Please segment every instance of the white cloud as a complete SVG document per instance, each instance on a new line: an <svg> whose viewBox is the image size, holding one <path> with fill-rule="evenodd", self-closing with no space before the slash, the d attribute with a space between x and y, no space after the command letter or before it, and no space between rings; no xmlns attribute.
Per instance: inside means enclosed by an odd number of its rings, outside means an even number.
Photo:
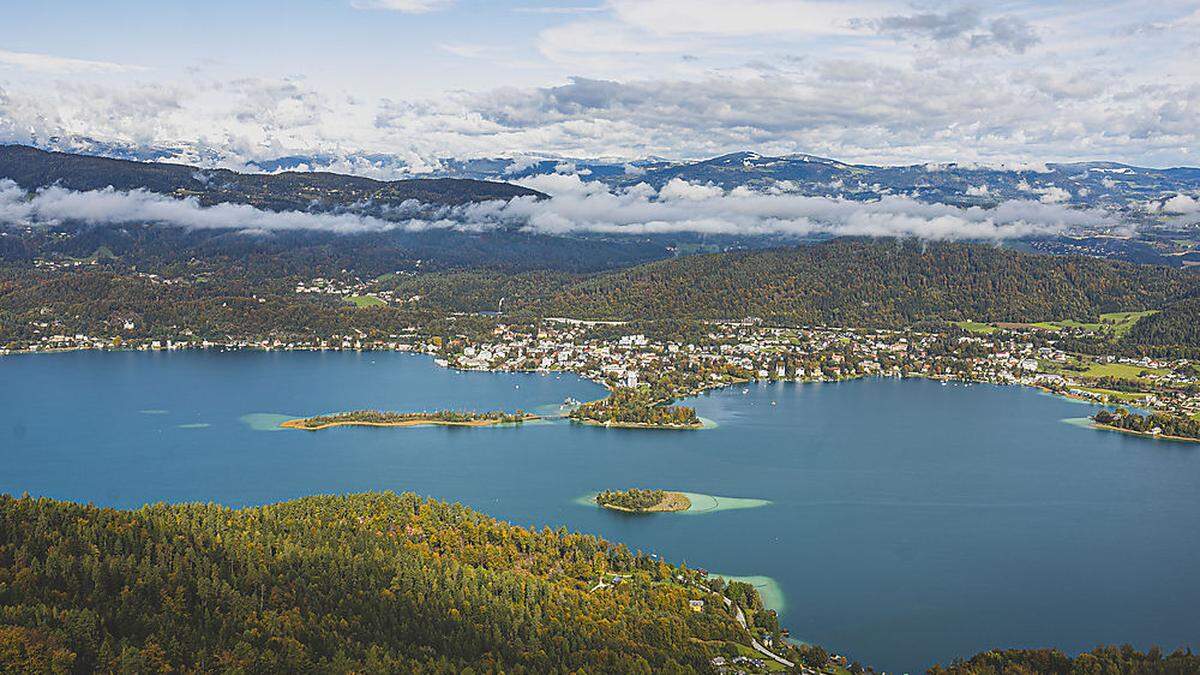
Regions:
<svg viewBox="0 0 1200 675"><path fill-rule="evenodd" d="M563 15L586 14L597 13L606 11L606 7L602 5L596 5L594 6L565 6L515 7L512 11L516 13L533 14L559 14Z"/></svg>
<svg viewBox="0 0 1200 675"><path fill-rule="evenodd" d="M1013 16L1000 16L986 21L978 7L968 5L951 9L943 13L929 12L907 15L894 15L873 19L855 19L851 25L862 28L872 28L880 34L889 34L901 37L923 36L938 41L961 41L968 49L994 45L1006 48L1014 52L1021 53L1041 41L1035 30L1026 20Z"/></svg>
<svg viewBox="0 0 1200 675"><path fill-rule="evenodd" d="M694 159L746 149L773 155L808 153L861 163L957 162L989 165L1101 159L1156 166L1200 164L1200 71L1188 64L1200 59L1195 1L1058 3L1013 0L998 4L819 0L600 0L590 5L516 17L499 11L493 34L459 30L456 16L424 23L401 53L380 48L380 63L404 63L404 68L362 68L362 57L336 50L309 51L253 60L254 77L239 66L187 69L165 60L147 72L116 64L0 51L0 142L47 142L47 138L96 139L106 143L181 148L181 159L230 165L288 155L320 155L334 164L349 155L394 155L414 167L435 165L439 158L537 154L581 158L603 156L625 161L652 155ZM357 0L356 7L415 12L448 8L441 0ZM456 67L431 69L424 55L440 51L474 60ZM1133 19L1159 28L1113 33ZM402 172L397 162L382 170Z"/></svg>
<svg viewBox="0 0 1200 675"><path fill-rule="evenodd" d="M356 9L375 10L388 10L406 13L425 13L447 9L454 4L455 0L351 0L351 6Z"/></svg>
<svg viewBox="0 0 1200 675"><path fill-rule="evenodd" d="M416 231L440 227L476 231L515 226L531 233L560 234L592 232L635 235L691 232L747 236L762 235L804 236L814 234L910 237L943 240L995 240L1056 234L1072 228L1114 226L1104 213L1030 201L1009 201L990 209L921 203L907 197L891 196L871 202L759 192L743 188L728 191L675 179L658 191L644 184L614 192L596 181L582 181L578 175L550 174L522 180L521 184L551 193L551 199L516 198L508 202L496 201L439 210L435 220L403 216L422 211L416 204L393 210L397 221L364 215L266 211L246 205L227 204L205 207L194 199L177 199L143 191L122 192L111 189L79 192L51 186L30 196L10 181L0 181L0 224L17 225L73 222L91 225L157 224L196 229L230 229L250 233L303 230L348 234L394 230Z"/></svg>
<svg viewBox="0 0 1200 675"><path fill-rule="evenodd" d="M1195 213L1200 213L1200 200L1188 195L1180 194L1172 197L1164 201L1161 210L1165 213L1181 215L1189 215Z"/></svg>
<svg viewBox="0 0 1200 675"><path fill-rule="evenodd" d="M484 56L490 49L483 45L460 43L444 43L437 45L439 49L450 54L464 58L476 59Z"/></svg>
<svg viewBox="0 0 1200 675"><path fill-rule="evenodd" d="M41 73L69 73L88 74L133 72L147 70L142 67L104 61L77 59L37 53L17 52L0 49L0 65L14 67Z"/></svg>
<svg viewBox="0 0 1200 675"><path fill-rule="evenodd" d="M872 7L881 11L885 3L875 2L852 3L823 0L743 0L734 3L724 0L611 0L610 5L617 18L623 22L658 35L698 34L728 36L744 36L781 33L804 34L851 33L850 19L871 13Z"/></svg>
<svg viewBox="0 0 1200 675"><path fill-rule="evenodd" d="M1047 204L1064 203L1070 201L1072 197L1071 193L1066 189L1056 186L1048 187L1037 191L1041 194L1040 201Z"/></svg>
<svg viewBox="0 0 1200 675"><path fill-rule="evenodd" d="M912 237L935 239L995 240L1057 234L1073 228L1100 228L1116 226L1104 212L1031 201L1009 201L990 209L921 203L907 197L891 196L871 202L759 192L740 187L727 192L713 186L692 184L677 178L657 192L643 184L615 192L572 175L532 177L520 183L553 195L551 200L514 199L506 204L492 202L467 208L468 220L488 220L519 225L530 231L552 234L587 232L637 234L690 232L737 235L808 235L815 234Z"/></svg>
<svg viewBox="0 0 1200 675"><path fill-rule="evenodd" d="M57 187L46 188L29 197L11 181L0 180L0 223L14 225L42 223L75 222L91 225L112 224L160 224L196 229L232 229L253 232L267 232L279 230L310 230L346 233L389 230L398 228L423 229L432 225L419 221L396 223L372 217L347 214L314 214L294 211L275 212L258 209L248 205L226 204L204 207L195 199L177 199L140 190L127 192L110 189L91 191L72 191Z"/></svg>

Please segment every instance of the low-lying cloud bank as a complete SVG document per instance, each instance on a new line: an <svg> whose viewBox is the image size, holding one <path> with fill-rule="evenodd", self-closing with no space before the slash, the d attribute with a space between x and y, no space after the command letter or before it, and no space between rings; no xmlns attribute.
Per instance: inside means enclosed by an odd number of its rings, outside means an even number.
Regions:
<svg viewBox="0 0 1200 675"><path fill-rule="evenodd" d="M469 207L473 219L522 223L525 228L542 233L561 234L584 232L643 234L687 232L738 235L807 235L818 234L992 240L1056 234L1071 228L1114 226L1109 216L1102 211L1072 209L1065 206L1034 201L1009 201L991 209L923 203L905 196L889 196L869 202L736 188L728 192L712 185L699 185L676 179L657 191L643 184L614 193L598 182L584 182L576 176L544 175L517 182L553 196L542 202L521 198L503 205L487 204Z"/></svg>
<svg viewBox="0 0 1200 675"><path fill-rule="evenodd" d="M74 191L51 186L29 195L12 181L0 180L0 225L14 226L71 222L89 225L158 224L195 229L233 229L249 233L306 230L344 234L390 230L399 228L422 229L437 225L433 222L413 220L397 222L366 215L343 213L312 213L296 211L274 212L247 205L227 203L203 207L196 198L178 199L144 190L124 191L109 189L90 191Z"/></svg>
<svg viewBox="0 0 1200 675"><path fill-rule="evenodd" d="M1073 228L1094 228L1118 225L1105 212L1036 201L1009 201L990 209L922 203L906 196L890 196L867 202L737 188L731 191L676 179L657 191L644 184L614 192L600 182L586 182L574 175L535 176L520 183L552 195L547 201L525 197L438 210L436 219L413 216L421 208L378 209L379 214L406 214L403 218L347 213L273 212L235 203L203 207L196 199L177 199L141 190L124 192L111 189L79 192L53 187L28 195L11 181L0 181L0 226L76 222L90 225L159 224L195 229L230 229L251 233L306 230L344 234L396 230L455 229L474 232L505 228L545 234L601 233L638 235L684 233L803 236L817 234L939 239L997 240L1058 234Z"/></svg>

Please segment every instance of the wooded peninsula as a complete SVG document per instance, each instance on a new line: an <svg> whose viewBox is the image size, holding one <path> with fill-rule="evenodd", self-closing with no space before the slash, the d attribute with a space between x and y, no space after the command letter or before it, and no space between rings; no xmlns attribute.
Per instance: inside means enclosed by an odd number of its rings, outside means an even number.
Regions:
<svg viewBox="0 0 1200 675"><path fill-rule="evenodd" d="M704 425L692 407L657 404L645 391L622 388L613 390L609 397L580 405L569 413L569 418L578 423L599 425L611 427L666 429L700 429Z"/></svg>
<svg viewBox="0 0 1200 675"><path fill-rule="evenodd" d="M488 426L504 424L517 424L538 419L538 416L520 410L510 413L502 411L480 412L465 412L446 410L430 412L392 412L369 410L359 410L284 421L280 426L284 428L313 431L344 426L400 427L428 425L455 426Z"/></svg>
<svg viewBox="0 0 1200 675"><path fill-rule="evenodd" d="M1097 427L1129 433L1173 440L1200 442L1200 420L1164 413L1154 413L1147 415L1141 415L1122 408L1114 412L1103 408L1091 418Z"/></svg>

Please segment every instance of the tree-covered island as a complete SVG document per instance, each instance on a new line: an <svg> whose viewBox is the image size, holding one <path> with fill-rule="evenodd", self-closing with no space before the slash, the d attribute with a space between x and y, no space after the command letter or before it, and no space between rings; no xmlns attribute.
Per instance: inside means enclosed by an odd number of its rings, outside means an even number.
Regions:
<svg viewBox="0 0 1200 675"><path fill-rule="evenodd" d="M480 412L470 412L446 410L429 412L410 412L406 413L369 410L359 410L284 421L281 425L283 428L313 431L342 426L400 427L426 425L459 426L486 426L504 424L518 424L539 418L521 410L511 413L502 411Z"/></svg>
<svg viewBox="0 0 1200 675"><path fill-rule="evenodd" d="M693 408L685 406L659 405L645 392L628 388L619 388L613 390L609 397L580 405L569 413L569 418L575 422L613 427L668 429L701 429L703 425Z"/></svg>
<svg viewBox="0 0 1200 675"><path fill-rule="evenodd" d="M1166 413L1154 413L1147 415L1141 415L1122 408L1114 412L1103 408L1091 418L1098 427L1136 434L1178 440L1200 442L1200 420L1188 417Z"/></svg>
<svg viewBox="0 0 1200 675"><path fill-rule="evenodd" d="M691 506L691 501L684 493L678 492L666 491L659 489L632 489L617 491L608 490L598 493L595 500L602 507L621 511L641 513L650 512L664 512L687 511Z"/></svg>

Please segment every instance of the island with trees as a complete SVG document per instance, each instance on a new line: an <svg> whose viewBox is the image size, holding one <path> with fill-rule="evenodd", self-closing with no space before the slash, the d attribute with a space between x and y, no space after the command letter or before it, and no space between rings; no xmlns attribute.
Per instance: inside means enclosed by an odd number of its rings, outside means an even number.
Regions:
<svg viewBox="0 0 1200 675"><path fill-rule="evenodd" d="M691 502L687 495L680 492L666 491L659 489L632 489L617 491L605 490L596 495L595 500L602 507L626 512L639 513L685 511L691 507Z"/></svg>
<svg viewBox="0 0 1200 675"><path fill-rule="evenodd" d="M703 429L703 424L692 407L657 404L647 393L634 389L620 388L613 390L609 397L580 405L569 413L569 418L574 422L611 427L663 429Z"/></svg>
<svg viewBox="0 0 1200 675"><path fill-rule="evenodd" d="M314 431L343 426L401 427L429 425L478 427L508 424L519 424L540 418L520 410L511 413L502 411L480 412L469 412L446 410L427 412L391 412L371 410L354 411L322 415L285 421L280 426L284 428Z"/></svg>
<svg viewBox="0 0 1200 675"><path fill-rule="evenodd" d="M1097 427L1135 434L1181 441L1200 442L1200 420L1184 416L1165 413L1154 413L1147 415L1141 415L1122 408L1115 411L1102 409L1091 418Z"/></svg>

